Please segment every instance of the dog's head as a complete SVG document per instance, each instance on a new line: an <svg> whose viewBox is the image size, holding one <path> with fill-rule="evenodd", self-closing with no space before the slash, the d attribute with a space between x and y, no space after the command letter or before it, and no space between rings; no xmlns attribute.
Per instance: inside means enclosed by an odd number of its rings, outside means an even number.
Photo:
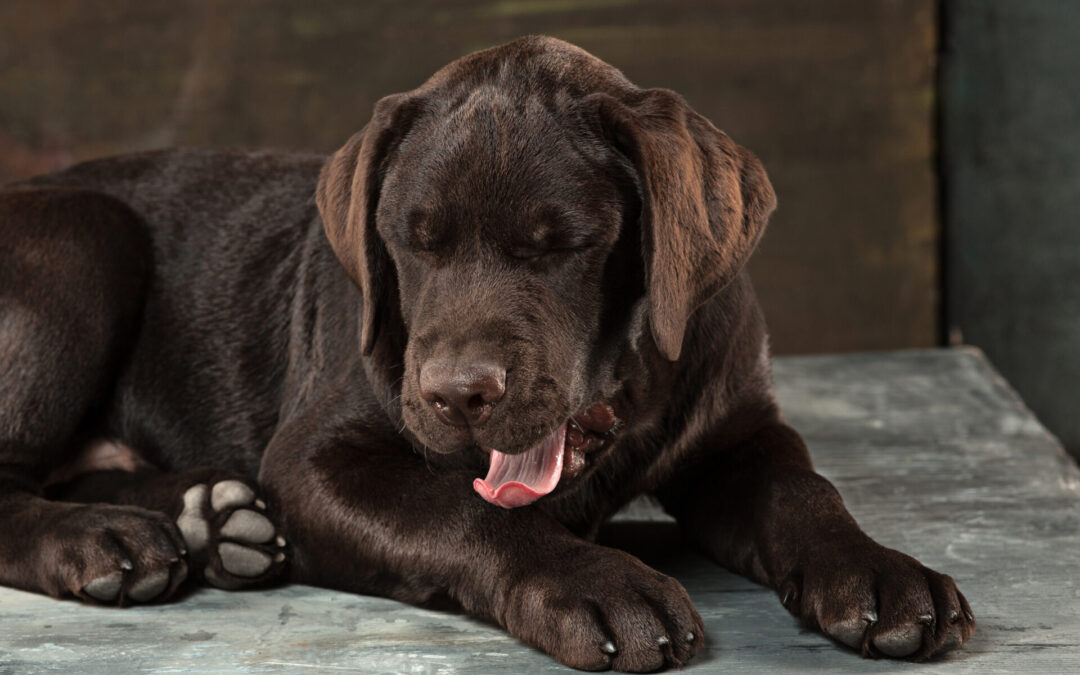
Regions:
<svg viewBox="0 0 1080 675"><path fill-rule="evenodd" d="M417 89L380 100L371 121L327 162L316 197L330 245L364 296L360 350L368 355L392 335L404 336L400 406L407 429L429 449L445 454L475 445L492 451L491 472L476 487L489 500L507 507L527 503L554 488L563 472L581 471L583 452L616 423L604 399L618 384L614 364L624 350L651 350L669 361L678 361L690 315L738 274L756 244L776 201L761 164L669 90L637 88L615 69L572 45L550 38L528 37L454 61Z"/></svg>

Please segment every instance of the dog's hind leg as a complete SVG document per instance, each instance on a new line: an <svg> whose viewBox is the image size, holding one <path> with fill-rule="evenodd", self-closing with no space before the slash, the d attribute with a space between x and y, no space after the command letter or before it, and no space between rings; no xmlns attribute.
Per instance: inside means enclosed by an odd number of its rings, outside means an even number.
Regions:
<svg viewBox="0 0 1080 675"><path fill-rule="evenodd" d="M74 452L100 412L137 325L152 254L137 216L121 202L102 194L76 189L10 189L0 192L0 584L59 596L74 595L89 601L116 603L145 602L167 598L186 577L185 545L177 527L164 513L136 506L61 503L44 498L42 486L48 474Z"/></svg>
<svg viewBox="0 0 1080 675"><path fill-rule="evenodd" d="M48 494L57 500L86 503L100 502L141 507L166 514L179 528L187 550L186 559L191 579L227 590L267 585L282 578L287 564L287 545L274 516L255 481L232 471L210 467L203 467L177 473L163 472L137 460L119 462L120 468L107 468L69 476L64 483L49 486ZM89 452L135 455L133 451L118 443L103 441L91 447Z"/></svg>

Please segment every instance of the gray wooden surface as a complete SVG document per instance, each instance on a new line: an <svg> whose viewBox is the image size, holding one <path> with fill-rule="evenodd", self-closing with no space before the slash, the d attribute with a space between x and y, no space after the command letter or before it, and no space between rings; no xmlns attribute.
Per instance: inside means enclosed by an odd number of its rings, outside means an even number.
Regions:
<svg viewBox="0 0 1080 675"><path fill-rule="evenodd" d="M800 627L782 610L772 593L723 571L679 547L673 525L640 504L608 529L607 540L622 543L686 584L706 622L709 646L686 670L693 672L907 672L911 673L1080 672L1080 472L978 352L957 350L778 359L777 382L789 419L807 436L819 468L837 483L852 511L871 535L953 575L970 600L978 620L978 632L965 649L941 661L922 665L864 661ZM230 593L205 589L168 606L117 610L90 608L6 589L0 590L0 672L208 672L212 671L283 672L521 673L566 670L491 626L462 616L414 609L390 601L296 586L265 592Z"/></svg>

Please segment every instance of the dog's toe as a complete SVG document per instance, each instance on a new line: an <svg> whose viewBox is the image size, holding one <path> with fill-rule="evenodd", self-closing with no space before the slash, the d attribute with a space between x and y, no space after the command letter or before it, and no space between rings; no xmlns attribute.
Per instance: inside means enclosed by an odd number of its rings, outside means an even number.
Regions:
<svg viewBox="0 0 1080 675"><path fill-rule="evenodd" d="M829 636L850 647L857 650L861 649L868 627L872 625L872 622L863 618L856 618L842 621L826 626L824 630Z"/></svg>
<svg viewBox="0 0 1080 675"><path fill-rule="evenodd" d="M111 602L116 599L122 586L123 576L121 570L96 579L87 584L82 588L83 592L95 599L104 602Z"/></svg>
<svg viewBox="0 0 1080 675"><path fill-rule="evenodd" d="M162 594L169 585L170 577L170 573L168 569L163 569L152 572L133 584L128 590L127 594L128 598L137 602L148 602L156 598Z"/></svg>
<svg viewBox="0 0 1080 675"><path fill-rule="evenodd" d="M910 624L876 635L873 639L874 647L884 654L894 658L906 657L914 653L921 647L923 630L919 624Z"/></svg>

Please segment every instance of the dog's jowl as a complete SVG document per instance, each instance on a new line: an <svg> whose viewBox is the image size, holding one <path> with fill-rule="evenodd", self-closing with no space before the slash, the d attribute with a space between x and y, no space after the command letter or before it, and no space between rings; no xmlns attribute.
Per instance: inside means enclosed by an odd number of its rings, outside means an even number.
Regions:
<svg viewBox="0 0 1080 675"><path fill-rule="evenodd" d="M962 645L975 630L971 610L951 579L863 534L829 482L814 472L803 440L783 422L773 396L763 319L744 268L776 203L762 164L668 90L634 87L619 71L565 42L531 36L454 61L415 90L383 98L367 123L332 157L162 150L92 162L0 190L0 584L119 606L168 600L184 583L232 588L296 581L423 604L452 602L575 668L645 671L687 663L709 637L683 586L626 553L592 543L601 522L637 494L654 493L692 542L717 562L775 590L785 610L863 656L926 659Z"/></svg>

